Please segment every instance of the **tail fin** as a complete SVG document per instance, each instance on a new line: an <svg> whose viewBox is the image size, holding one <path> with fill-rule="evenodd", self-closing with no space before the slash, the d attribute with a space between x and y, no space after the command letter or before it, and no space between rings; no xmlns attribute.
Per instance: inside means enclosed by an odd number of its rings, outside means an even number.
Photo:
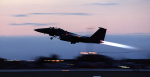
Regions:
<svg viewBox="0 0 150 77"><path fill-rule="evenodd" d="M97 30L91 37L91 39L96 40L103 40L104 41L105 36L107 29L106 29L99 27L100 29Z"/></svg>

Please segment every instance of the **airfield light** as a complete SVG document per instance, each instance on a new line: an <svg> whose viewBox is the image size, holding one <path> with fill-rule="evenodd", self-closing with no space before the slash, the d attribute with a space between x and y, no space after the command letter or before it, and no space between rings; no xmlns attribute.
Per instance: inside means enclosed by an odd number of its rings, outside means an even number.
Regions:
<svg viewBox="0 0 150 77"><path fill-rule="evenodd" d="M56 60L51 60L53 64L54 62L55 64Z"/></svg>
<svg viewBox="0 0 150 77"><path fill-rule="evenodd" d="M29 61L36 61L34 60L26 60Z"/></svg>
<svg viewBox="0 0 150 77"><path fill-rule="evenodd" d="M48 60L46 61L50 61L52 60Z"/></svg>
<svg viewBox="0 0 150 77"><path fill-rule="evenodd" d="M59 60L56 60L56 62L59 62Z"/></svg>
<svg viewBox="0 0 150 77"><path fill-rule="evenodd" d="M89 52L89 54L97 54L97 52Z"/></svg>
<svg viewBox="0 0 150 77"><path fill-rule="evenodd" d="M129 68L131 67L124 66L120 66L118 67L125 68Z"/></svg>
<svg viewBox="0 0 150 77"><path fill-rule="evenodd" d="M53 63L55 60L52 60Z"/></svg>
<svg viewBox="0 0 150 77"><path fill-rule="evenodd" d="M7 60L9 59L3 61L23 61L21 60L15 60L17 59L13 60Z"/></svg>
<svg viewBox="0 0 150 77"><path fill-rule="evenodd" d="M88 52L80 52L80 54L88 54Z"/></svg>
<svg viewBox="0 0 150 77"><path fill-rule="evenodd" d="M65 60L61 60L59 61L63 61Z"/></svg>
<svg viewBox="0 0 150 77"><path fill-rule="evenodd" d="M6 61L15 61L13 60L3 60Z"/></svg>

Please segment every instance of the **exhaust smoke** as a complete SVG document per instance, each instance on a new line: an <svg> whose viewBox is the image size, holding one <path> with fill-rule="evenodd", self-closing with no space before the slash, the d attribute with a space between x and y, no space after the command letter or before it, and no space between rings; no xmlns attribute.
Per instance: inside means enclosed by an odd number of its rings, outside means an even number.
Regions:
<svg viewBox="0 0 150 77"><path fill-rule="evenodd" d="M124 48L128 49L139 50L138 48L131 46L121 44L117 43L110 42L106 41L101 41L104 42L100 44L108 45L116 47Z"/></svg>

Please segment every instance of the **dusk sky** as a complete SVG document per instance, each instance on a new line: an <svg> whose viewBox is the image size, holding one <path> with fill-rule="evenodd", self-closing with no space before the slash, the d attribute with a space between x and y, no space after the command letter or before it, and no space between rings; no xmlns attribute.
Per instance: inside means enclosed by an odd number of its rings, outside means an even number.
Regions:
<svg viewBox="0 0 150 77"><path fill-rule="evenodd" d="M84 51L86 50L86 44L82 43L79 43L75 45L71 45L71 44L67 42L61 41L57 39L51 41L48 36L41 33L35 32L34 29L41 28L46 28L52 26L59 27L70 32L76 33L82 35L86 35L87 29L88 26L93 27L93 32L94 32L99 28L97 27L102 27L107 29L106 38L107 41L115 42L133 46L143 49L147 51L150 51L149 47L150 45L148 42L150 42L150 0L82 0L84 1L78 0L23 0L1 0L0 3L0 22L1 20L0 27L0 57L2 57L12 59L16 58L18 59L28 59L32 58L36 56L43 56L52 53L47 51L53 49L56 46L60 47L60 49L56 49L57 53L60 53L59 50L65 50L60 52L64 55L62 55L62 58L71 58L71 54L73 54L69 51L74 50L73 53L77 55L77 52ZM112 50L111 47L110 47L103 45L94 45L94 51L99 51L98 47L102 47L103 51L107 51ZM118 48L120 49L115 48L115 51L126 51L128 50ZM68 49L61 46L65 43ZM45 51L45 53L41 54L42 51ZM17 54L21 54L20 58ZM35 54L33 56L33 53L37 53ZM41 44L42 45L37 45L37 44ZM77 49L76 51L73 49ZM11 53L11 57L10 55L9 53ZM130 54L130 56L134 56L132 55ZM25 56L23 58L21 56ZM114 38L112 37L117 36ZM138 53L136 56L139 55ZM47 49L44 48L46 47Z"/></svg>

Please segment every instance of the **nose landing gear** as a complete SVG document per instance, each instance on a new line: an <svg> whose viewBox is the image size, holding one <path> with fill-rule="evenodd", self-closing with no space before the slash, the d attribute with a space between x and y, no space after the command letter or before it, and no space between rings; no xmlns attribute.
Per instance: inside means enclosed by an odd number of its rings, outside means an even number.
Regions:
<svg viewBox="0 0 150 77"><path fill-rule="evenodd" d="M56 36L54 36L50 38L51 40L55 37L56 39Z"/></svg>

